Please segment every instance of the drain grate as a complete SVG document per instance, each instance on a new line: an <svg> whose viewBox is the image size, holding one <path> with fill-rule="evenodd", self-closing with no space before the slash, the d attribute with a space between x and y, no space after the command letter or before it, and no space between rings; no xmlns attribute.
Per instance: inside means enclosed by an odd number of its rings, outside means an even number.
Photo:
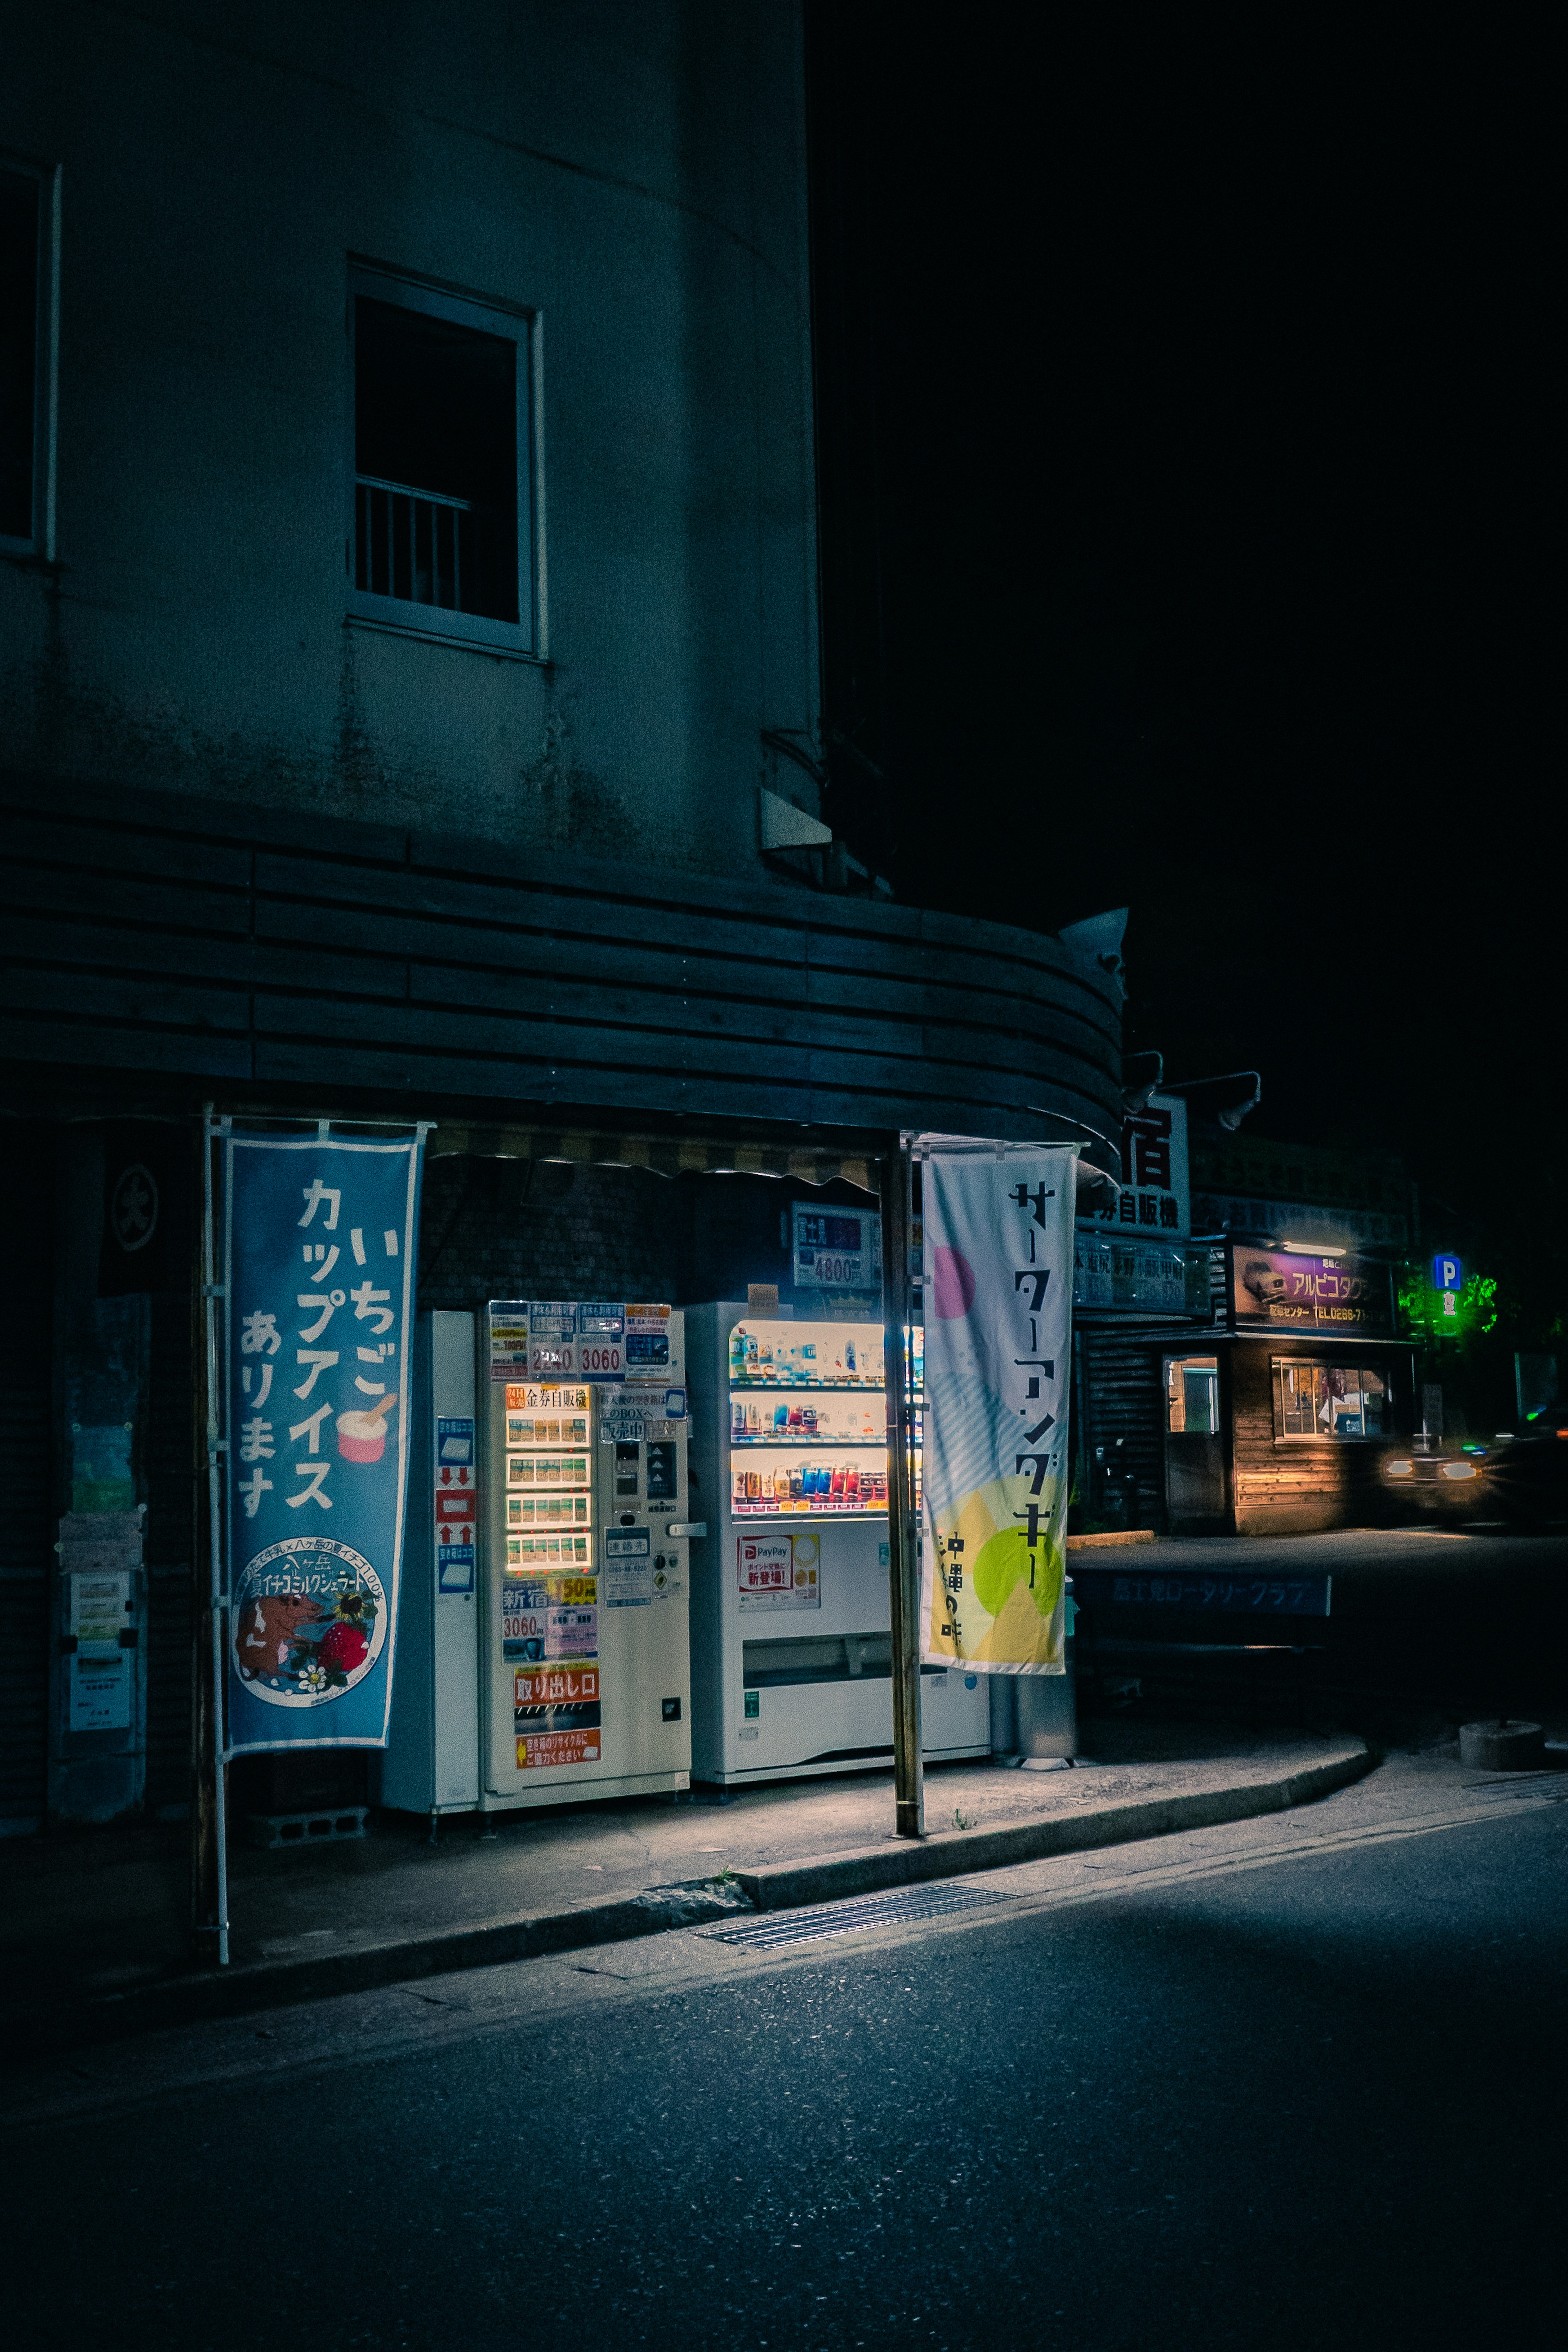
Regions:
<svg viewBox="0 0 1568 2352"><path fill-rule="evenodd" d="M692 1930L696 1934L754 1950L767 1950L789 1945L812 1942L860 1929L909 1924L994 1903L995 1895L959 1881L929 1883L725 1922Z"/></svg>

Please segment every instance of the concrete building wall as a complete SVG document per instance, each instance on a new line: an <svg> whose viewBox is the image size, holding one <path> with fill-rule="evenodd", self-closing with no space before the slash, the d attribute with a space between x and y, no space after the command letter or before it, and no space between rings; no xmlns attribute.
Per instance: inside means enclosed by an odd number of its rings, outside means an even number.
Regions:
<svg viewBox="0 0 1568 2352"><path fill-rule="evenodd" d="M395 0L249 0L117 10L58 2L4 7L0 153L60 169L56 560L0 560L0 716L10 765L135 791L143 784L300 813L395 823L712 875L756 869L758 782L809 803L809 779L763 744L763 730L815 734L818 683L800 11L787 0L466 0L459 9ZM351 256L536 314L542 376L545 659L516 659L345 626L353 408L346 322Z"/></svg>

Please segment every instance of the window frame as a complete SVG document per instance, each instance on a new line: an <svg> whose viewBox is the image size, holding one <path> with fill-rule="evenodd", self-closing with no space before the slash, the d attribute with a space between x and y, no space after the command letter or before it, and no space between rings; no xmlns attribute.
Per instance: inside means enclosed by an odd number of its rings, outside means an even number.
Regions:
<svg viewBox="0 0 1568 2352"><path fill-rule="evenodd" d="M351 256L346 302L348 360L346 528L345 531L346 625L438 644L463 646L493 656L541 662L547 660L545 628L542 401L542 317L538 310L411 276L388 266ZM519 620L515 623L372 593L356 586L357 371L354 300L361 296L512 341L516 347L516 477Z"/></svg>
<svg viewBox="0 0 1568 2352"><path fill-rule="evenodd" d="M33 445L31 461L31 529L26 538L0 530L0 554L20 561L56 561L56 439L58 420L60 169L0 149L0 169L38 183L34 373Z"/></svg>
<svg viewBox="0 0 1568 2352"><path fill-rule="evenodd" d="M1388 1372L1373 1361L1360 1360L1353 1363L1334 1362L1324 1357L1304 1354L1270 1358L1270 1385L1274 1443L1284 1445L1328 1444L1333 1446L1389 1444L1397 1436L1394 1425L1394 1396ZM1286 1431L1281 1375L1286 1367L1336 1371L1355 1376L1359 1394L1365 1395L1365 1375L1370 1372L1380 1381L1384 1397L1384 1426L1380 1431L1344 1434L1331 1428L1300 1432Z"/></svg>

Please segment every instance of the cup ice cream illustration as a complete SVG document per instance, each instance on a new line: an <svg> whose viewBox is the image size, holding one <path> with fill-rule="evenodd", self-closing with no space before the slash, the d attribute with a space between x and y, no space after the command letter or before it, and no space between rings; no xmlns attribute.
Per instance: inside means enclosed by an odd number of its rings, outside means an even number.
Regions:
<svg viewBox="0 0 1568 2352"><path fill-rule="evenodd" d="M395 1391L368 1410L352 1410L338 1415L335 1425L340 1455L349 1461L369 1464L382 1460L387 1437L385 1417L398 1401Z"/></svg>

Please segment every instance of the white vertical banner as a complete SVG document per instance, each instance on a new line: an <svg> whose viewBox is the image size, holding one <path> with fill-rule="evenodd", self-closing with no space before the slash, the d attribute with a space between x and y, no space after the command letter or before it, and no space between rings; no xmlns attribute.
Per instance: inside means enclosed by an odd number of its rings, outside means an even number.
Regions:
<svg viewBox="0 0 1568 2352"><path fill-rule="evenodd" d="M987 1673L1065 1673L1064 1550L1071 1464L1068 1444L1077 1147L998 1143L926 1134L916 1141L923 1184L924 1362L921 1655Z"/></svg>

